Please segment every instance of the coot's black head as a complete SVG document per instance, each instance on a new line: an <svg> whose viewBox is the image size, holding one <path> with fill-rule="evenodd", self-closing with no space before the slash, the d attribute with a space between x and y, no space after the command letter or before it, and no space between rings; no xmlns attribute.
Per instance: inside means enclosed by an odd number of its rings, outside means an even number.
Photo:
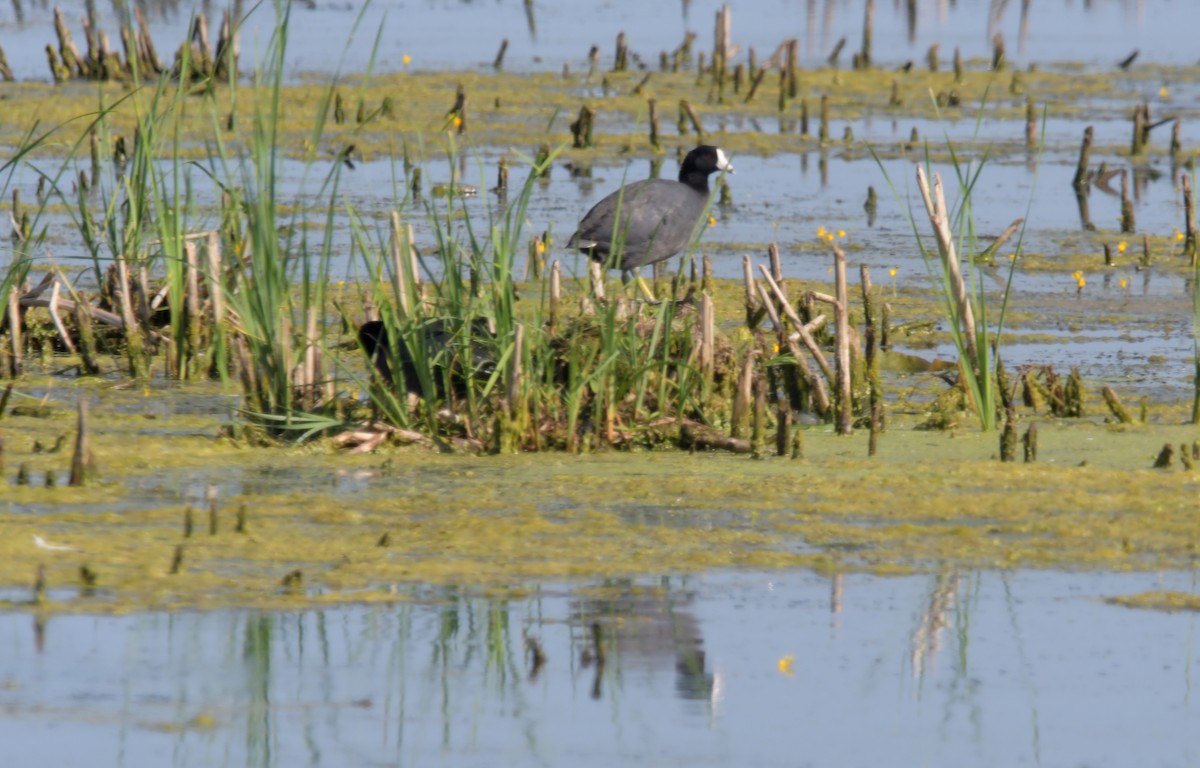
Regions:
<svg viewBox="0 0 1200 768"><path fill-rule="evenodd" d="M723 150L717 147L709 145L701 145L688 153L680 167L679 176L679 181L700 190L707 191L708 186L707 181L708 176L717 171L725 171L732 174L734 170Z"/></svg>

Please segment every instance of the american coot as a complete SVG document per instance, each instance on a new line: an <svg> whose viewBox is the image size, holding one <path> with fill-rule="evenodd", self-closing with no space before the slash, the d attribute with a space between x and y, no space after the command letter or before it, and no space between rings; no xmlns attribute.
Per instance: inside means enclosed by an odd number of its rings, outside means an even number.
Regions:
<svg viewBox="0 0 1200 768"><path fill-rule="evenodd" d="M430 362L429 371L437 397L444 399L446 395L446 370L455 395L464 396L470 380L487 380L496 370L495 358L490 349L494 341L484 320L477 320L471 323L469 328L452 324L448 319L430 318L422 322L418 330L421 349L416 352ZM364 323L358 331L359 342L384 382L390 385L400 384L393 379L395 362L387 328L383 322L377 320ZM411 394L424 395L413 351L402 337L395 346L405 390Z"/></svg>
<svg viewBox="0 0 1200 768"><path fill-rule="evenodd" d="M707 207L709 195L708 176L717 171L734 172L725 153L715 146L702 145L689 152L681 165L677 181L650 179L630 183L602 199L586 214L568 243L568 247L578 248L605 265L627 271L670 258L685 247Z"/></svg>

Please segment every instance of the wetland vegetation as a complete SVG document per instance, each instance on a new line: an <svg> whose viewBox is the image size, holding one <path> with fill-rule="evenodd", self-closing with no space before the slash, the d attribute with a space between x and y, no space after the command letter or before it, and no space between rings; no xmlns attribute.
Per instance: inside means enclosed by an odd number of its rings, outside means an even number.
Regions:
<svg viewBox="0 0 1200 768"><path fill-rule="evenodd" d="M1184 400L1123 393L1119 381L1093 384L1070 358L1005 367L1014 328L1029 342L1062 339L1057 319L1078 307L1088 271L1126 255L1131 234L1092 226L1057 238L1052 250L1031 251L1021 223L985 238L973 218L990 200L976 188L996 165L1037 163L1075 150L1046 128L1053 118L1087 122L1127 108L1135 115L1133 146L1090 145L1089 152L1126 159L1136 176L1158 154L1177 180L1188 179L1194 150L1179 142L1187 109L1173 109L1174 143L1150 143L1146 84L1191 79L1195 68L1146 65L1111 73L1010 66L999 43L991 58L871 67L868 49L813 70L797 66L794 43L784 40L770 57L742 59L727 39L705 53L692 35L662 57L589 59L588 72L404 71L289 80L285 74L290 8L284 5L272 39L255 62L245 62L229 19L215 45L197 24L168 67L147 52L145 24L121 29L139 55L125 60L90 39L84 56L59 31L57 83L5 83L4 96L14 107L0 126L0 141L14 148L1 176L15 226L0 298L7 310L0 340L11 387L5 420L8 475L52 487L67 479L43 420L74 419L76 399L94 400L89 438L96 465L86 489L12 487L11 526L51 526L76 548L84 519L99 553L87 568L113 576L111 606L194 604L201 596L364 599L363 589L450 572L489 582L637 571L646 546L669 570L738 565L903 570L950 562L966 566L1187 567L1195 537L1173 541L1193 488L1197 438ZM800 241L694 242L676 269L652 275L660 304L641 303L602 272L558 257L572 222L532 220L530 207L554 167L581 174L641 157L664 169L702 138L737 156L770 158L798 154L878 164L877 189L910 207L908 244L932 279L897 283L838 221L800 221L812 234ZM262 467L335 461L388 487L417 468L457 478L491 463L525 482L565 460L541 454L590 454L598 496L553 501L535 496L509 517L471 497L463 480L409 502L369 498L353 512L337 490L302 514L288 490L251 495L247 479L220 484L222 509L244 508L251 524L241 556L180 540L185 510L134 501L138 475L214 471L210 462ZM708 487L755 522L744 528L706 525L695 498L696 530L636 526L605 509L614 497L642 498L645 509L669 509L657 472L604 492L614 468L594 454L668 449L731 452L727 460L655 456L654 463ZM1194 228L1191 203L1175 231L1144 237L1143 267L1191 281ZM936 175L929 211L934 235L886 164L897 159ZM469 551L468 538L518 545L495 571L478 552L446 566L444 547L418 558L422 536ZM856 140L850 127L866 118L920 121L937 139ZM206 401L209 418L159 430L150 400ZM386 330L387 354L414 364L373 370L356 330L372 319ZM9 554L5 584L30 583L43 554L20 543ZM398 571L384 546L399 505L409 510L406 565ZM206 573L158 602L134 576ZM1067 323L1103 325L1129 307L1124 277L1119 294ZM1074 293L1023 296L1016 275L1054 280L1069 273ZM827 282L786 275L779 252L830 265ZM709 223L739 216L736 187L722 179ZM1078 202L1085 224L1087 190L1114 177L1082 157ZM1172 296L1160 303L1172 328L1191 317L1191 298ZM390 181L364 200L356 176L381 165ZM144 391L146 402L113 411L111 391ZM721 277L712 262L739 255L744 279ZM122 510L101 527L83 510L104 502ZM269 590L289 573L304 573L305 590ZM434 458L425 453L527 455L523 459ZM1092 501L1118 498L1123 528ZM550 512L564 502L584 516L565 525ZM933 472L949 444L958 474ZM867 486L885 488L892 506L868 502ZM62 564L53 579L68 584L82 563ZM365 558L352 579L335 562ZM159 544L135 547L127 524ZM1023 458L1047 469L990 466ZM1045 516L1065 515L1063 527L1042 528ZM96 602L68 600L64 608L94 610ZM952 205L936 197L944 175ZM488 162L498 175L474 184ZM996 503L964 505L973 492ZM717 532L729 542L706 553ZM1087 543L1067 546L1068 528Z"/></svg>

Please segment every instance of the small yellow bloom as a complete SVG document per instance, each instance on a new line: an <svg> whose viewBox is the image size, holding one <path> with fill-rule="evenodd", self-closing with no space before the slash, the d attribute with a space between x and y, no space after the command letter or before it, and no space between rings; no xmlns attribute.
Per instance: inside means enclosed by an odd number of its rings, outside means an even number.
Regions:
<svg viewBox="0 0 1200 768"><path fill-rule="evenodd" d="M829 232L826 236L827 241L831 243L835 242L835 235L833 232Z"/></svg>
<svg viewBox="0 0 1200 768"><path fill-rule="evenodd" d="M460 127L462 123L462 119L460 115L455 115L452 121L455 128Z"/></svg>
<svg viewBox="0 0 1200 768"><path fill-rule="evenodd" d="M893 267L893 268L889 269L889 276L894 278L896 276L897 272L897 268Z"/></svg>
<svg viewBox="0 0 1200 768"><path fill-rule="evenodd" d="M840 238L845 238L847 233L844 229L839 229L837 233L837 237Z"/></svg>
<svg viewBox="0 0 1200 768"><path fill-rule="evenodd" d="M1081 279L1082 275L1082 273L1080 270L1076 270L1072 275L1073 279L1077 280Z"/></svg>
<svg viewBox="0 0 1200 768"><path fill-rule="evenodd" d="M1117 251L1120 253L1124 253L1127 248L1127 243L1124 241L1120 241L1117 245Z"/></svg>
<svg viewBox="0 0 1200 768"><path fill-rule="evenodd" d="M537 240L536 249L539 256L545 254L546 246L543 240Z"/></svg>
<svg viewBox="0 0 1200 768"><path fill-rule="evenodd" d="M405 53L402 57L402 62L404 66L408 66L411 61L411 56Z"/></svg>
<svg viewBox="0 0 1200 768"><path fill-rule="evenodd" d="M785 655L777 661L777 665L779 672L789 677L794 676L793 666L794 660L794 655Z"/></svg>
<svg viewBox="0 0 1200 768"><path fill-rule="evenodd" d="M1127 279L1125 278L1121 278L1119 282L1119 286L1123 289L1127 287L1128 283Z"/></svg>
<svg viewBox="0 0 1200 768"><path fill-rule="evenodd" d="M1159 91L1160 98L1164 99L1168 99L1170 94L1167 85L1162 85Z"/></svg>
<svg viewBox="0 0 1200 768"><path fill-rule="evenodd" d="M708 220L708 226L711 227L715 227L717 223L716 217L710 216Z"/></svg>
<svg viewBox="0 0 1200 768"><path fill-rule="evenodd" d="M818 228L817 233L818 238L824 239L826 234L826 229L822 226Z"/></svg>
<svg viewBox="0 0 1200 768"><path fill-rule="evenodd" d="M1078 288L1082 289L1082 288L1086 286L1086 280L1084 277L1080 276L1077 281Z"/></svg>
<svg viewBox="0 0 1200 768"><path fill-rule="evenodd" d="M1177 241L1181 241L1185 239L1185 237L1184 233L1177 231L1176 230L1175 237Z"/></svg>
<svg viewBox="0 0 1200 768"><path fill-rule="evenodd" d="M1017 256L1016 252L1012 252L1014 253L1010 253L1008 257L1010 261L1015 261L1015 260Z"/></svg>

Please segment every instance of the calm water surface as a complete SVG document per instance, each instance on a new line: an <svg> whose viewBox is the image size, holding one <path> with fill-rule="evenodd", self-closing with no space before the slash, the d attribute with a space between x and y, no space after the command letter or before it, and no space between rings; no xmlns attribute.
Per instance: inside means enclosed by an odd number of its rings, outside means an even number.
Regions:
<svg viewBox="0 0 1200 768"><path fill-rule="evenodd" d="M299 614L216 613L52 618L39 632L29 614L0 616L0 738L8 766L90 765L255 766L335 765L579 766L1188 765L1200 764L1199 702L1193 699L1196 616L1138 612L1103 604L1100 597L1158 588L1196 591L1192 574L982 573L885 578L846 576L834 580L798 573L728 573L537 589L527 599L495 600L465 593L417 591L414 602L388 607L350 607ZM525 637L537 640L547 660L535 673ZM598 630L604 662L592 651Z"/></svg>

